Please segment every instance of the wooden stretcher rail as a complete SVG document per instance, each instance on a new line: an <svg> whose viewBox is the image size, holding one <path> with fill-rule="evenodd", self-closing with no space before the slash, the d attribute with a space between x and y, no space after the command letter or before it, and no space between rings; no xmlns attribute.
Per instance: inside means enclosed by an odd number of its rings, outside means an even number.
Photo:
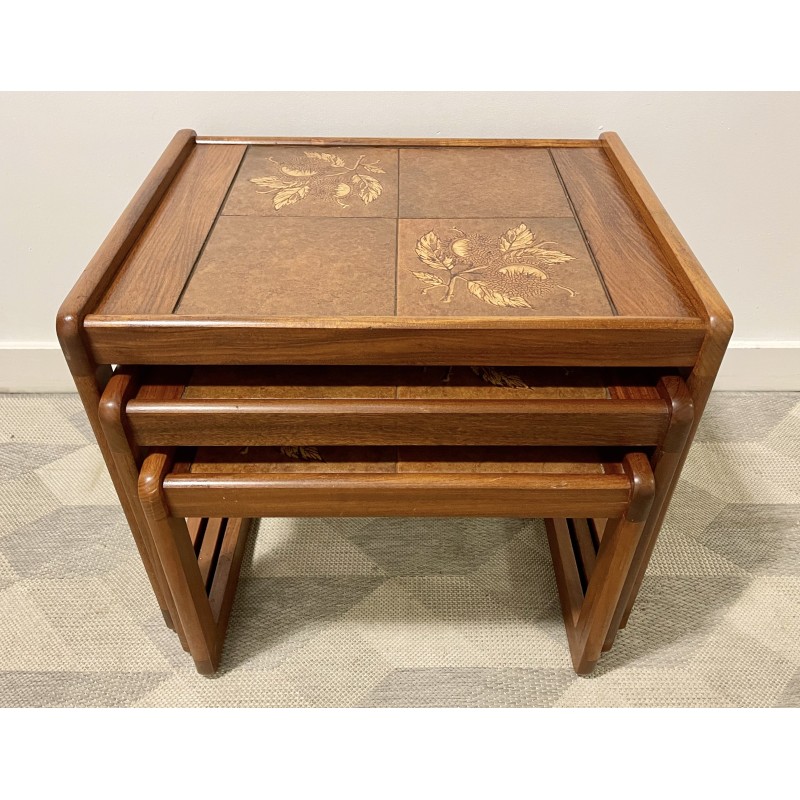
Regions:
<svg viewBox="0 0 800 800"><path fill-rule="evenodd" d="M135 439L143 445L292 445L301 442L305 445L443 445L452 444L499 445L651 446L661 441L669 423L669 410L663 400L605 400L601 399L533 400L290 400L178 400L171 402L128 401L126 412Z"/></svg>
<svg viewBox="0 0 800 800"><path fill-rule="evenodd" d="M408 474L322 474L304 473L282 474L209 474L171 473L163 479L163 492L173 516L222 516L229 514L245 517L300 516L497 516L501 508L503 516L514 517L582 515L586 516L617 517L624 513L630 498L631 484L627 476L618 474Z"/></svg>

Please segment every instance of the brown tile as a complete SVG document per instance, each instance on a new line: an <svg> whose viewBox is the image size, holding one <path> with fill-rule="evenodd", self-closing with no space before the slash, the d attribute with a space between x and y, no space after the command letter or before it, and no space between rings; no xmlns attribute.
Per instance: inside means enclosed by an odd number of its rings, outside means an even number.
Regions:
<svg viewBox="0 0 800 800"><path fill-rule="evenodd" d="M508 216L539 217L572 217L571 210L547 149L520 148L422 148L400 150L400 218L504 217Z"/></svg>
<svg viewBox="0 0 800 800"><path fill-rule="evenodd" d="M338 446L320 447L299 445L292 447L200 447L189 471L196 474L334 473L393 472L418 473L521 473L538 474L557 473L602 474L605 470L600 452L589 448L495 447L418 447Z"/></svg>
<svg viewBox="0 0 800 800"><path fill-rule="evenodd" d="M198 366L194 370L182 396L187 399L396 399L420 400L441 399L472 399L483 400L506 399L604 399L609 397L603 375L561 368L462 366L447 367L349 366L319 366L272 365L255 367L229 366Z"/></svg>
<svg viewBox="0 0 800 800"><path fill-rule="evenodd" d="M277 316L348 316L393 315L395 303L395 220L299 218L279 219L260 217L220 217L177 309L178 314Z"/></svg>
<svg viewBox="0 0 800 800"><path fill-rule="evenodd" d="M398 314L409 316L605 316L612 313L604 290L574 219L515 217L502 219L400 219L398 246ZM448 285L452 274L461 274Z"/></svg>
<svg viewBox="0 0 800 800"><path fill-rule="evenodd" d="M258 367L216 366L204 366L195 368L183 396L187 399L395 399L398 377L404 370L384 366L373 367L271 365Z"/></svg>
<svg viewBox="0 0 800 800"><path fill-rule="evenodd" d="M511 399L518 400L545 399L604 399L608 397L608 391L597 376L581 380L582 372L576 376L568 370L537 367L454 366L424 369L427 379L414 385L397 385L397 399L412 399L429 400L434 399L457 400L467 399L484 400Z"/></svg>
<svg viewBox="0 0 800 800"><path fill-rule="evenodd" d="M333 147L327 148L259 146L250 146L223 209L223 215L247 215L281 217L308 216L360 217L397 217L397 150L386 148Z"/></svg>
<svg viewBox="0 0 800 800"><path fill-rule="evenodd" d="M394 473L396 469L396 447L312 447L299 445L292 447L249 447L240 449L207 447L199 448L190 472L200 474L231 473L271 474L280 473Z"/></svg>
<svg viewBox="0 0 800 800"><path fill-rule="evenodd" d="M590 449L518 447L398 447L397 471L415 473L423 472L442 473L493 473L538 474L561 473L598 474L604 472L600 456Z"/></svg>

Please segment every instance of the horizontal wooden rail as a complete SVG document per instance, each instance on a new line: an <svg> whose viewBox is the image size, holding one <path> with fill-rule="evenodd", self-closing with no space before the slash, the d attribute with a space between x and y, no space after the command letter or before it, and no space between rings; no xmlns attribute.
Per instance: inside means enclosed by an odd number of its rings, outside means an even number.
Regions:
<svg viewBox="0 0 800 800"><path fill-rule="evenodd" d="M162 487L172 516L231 516L254 517L279 516L499 516L512 517L589 516L618 517L625 513L631 494L631 484L628 476L617 474L465 474L445 473L385 474L327 474L311 473L279 474L208 474L174 473L165 477Z"/></svg>
<svg viewBox="0 0 800 800"><path fill-rule="evenodd" d="M85 331L94 358L100 363L252 365L289 364L406 365L410 363L433 365L580 366L655 366L688 367L694 363L705 335L704 323L696 319L602 317L592 318L457 319L371 318L332 321L324 319L222 319L215 321L184 316L122 317L90 315L85 320Z"/></svg>
<svg viewBox="0 0 800 800"><path fill-rule="evenodd" d="M601 142L596 139L475 139L453 138L382 138L310 137L273 137L197 136L197 144L233 144L330 147L335 146L363 146L392 148L403 147L504 147L542 148L557 147L601 147Z"/></svg>
<svg viewBox="0 0 800 800"><path fill-rule="evenodd" d="M137 442L144 445L190 445L409 445L610 446L650 446L661 442L669 421L669 410L663 400L550 399L534 400L280 400L248 399L244 400L178 400L167 402L129 401L126 407L128 422Z"/></svg>

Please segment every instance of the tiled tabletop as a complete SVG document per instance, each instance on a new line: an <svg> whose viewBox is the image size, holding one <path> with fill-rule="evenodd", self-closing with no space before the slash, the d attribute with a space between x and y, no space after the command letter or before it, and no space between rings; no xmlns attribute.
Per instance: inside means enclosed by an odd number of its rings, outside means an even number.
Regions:
<svg viewBox="0 0 800 800"><path fill-rule="evenodd" d="M548 150L517 148L326 148L253 146L248 149L219 216L175 310L180 314L316 316L607 316L614 312Z"/></svg>

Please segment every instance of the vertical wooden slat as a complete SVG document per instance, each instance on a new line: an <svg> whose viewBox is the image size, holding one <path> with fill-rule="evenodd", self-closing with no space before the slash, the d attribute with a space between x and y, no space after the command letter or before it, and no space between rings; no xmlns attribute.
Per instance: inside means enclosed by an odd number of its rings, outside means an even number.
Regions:
<svg viewBox="0 0 800 800"><path fill-rule="evenodd" d="M591 532L586 519L578 518L573 518L571 522L577 548L577 555L580 559L585 586L590 581L595 568L596 558L596 552Z"/></svg>
<svg viewBox="0 0 800 800"><path fill-rule="evenodd" d="M252 523L250 519L229 518L213 577L209 597L212 613L217 623L220 641L223 641L230 612L232 607L247 536Z"/></svg>
<svg viewBox="0 0 800 800"><path fill-rule="evenodd" d="M201 546L198 555L198 564L204 584L208 590L211 584L211 579L223 539L227 518L210 518L207 522Z"/></svg>
<svg viewBox="0 0 800 800"><path fill-rule="evenodd" d="M195 553L198 553L201 545L208 520L204 517L193 517L186 520L192 545Z"/></svg>
<svg viewBox="0 0 800 800"><path fill-rule="evenodd" d="M548 538L567 634L571 637L580 614L581 606L583 602L583 589L571 542L569 529L566 520L562 518L550 518L545 521Z"/></svg>

